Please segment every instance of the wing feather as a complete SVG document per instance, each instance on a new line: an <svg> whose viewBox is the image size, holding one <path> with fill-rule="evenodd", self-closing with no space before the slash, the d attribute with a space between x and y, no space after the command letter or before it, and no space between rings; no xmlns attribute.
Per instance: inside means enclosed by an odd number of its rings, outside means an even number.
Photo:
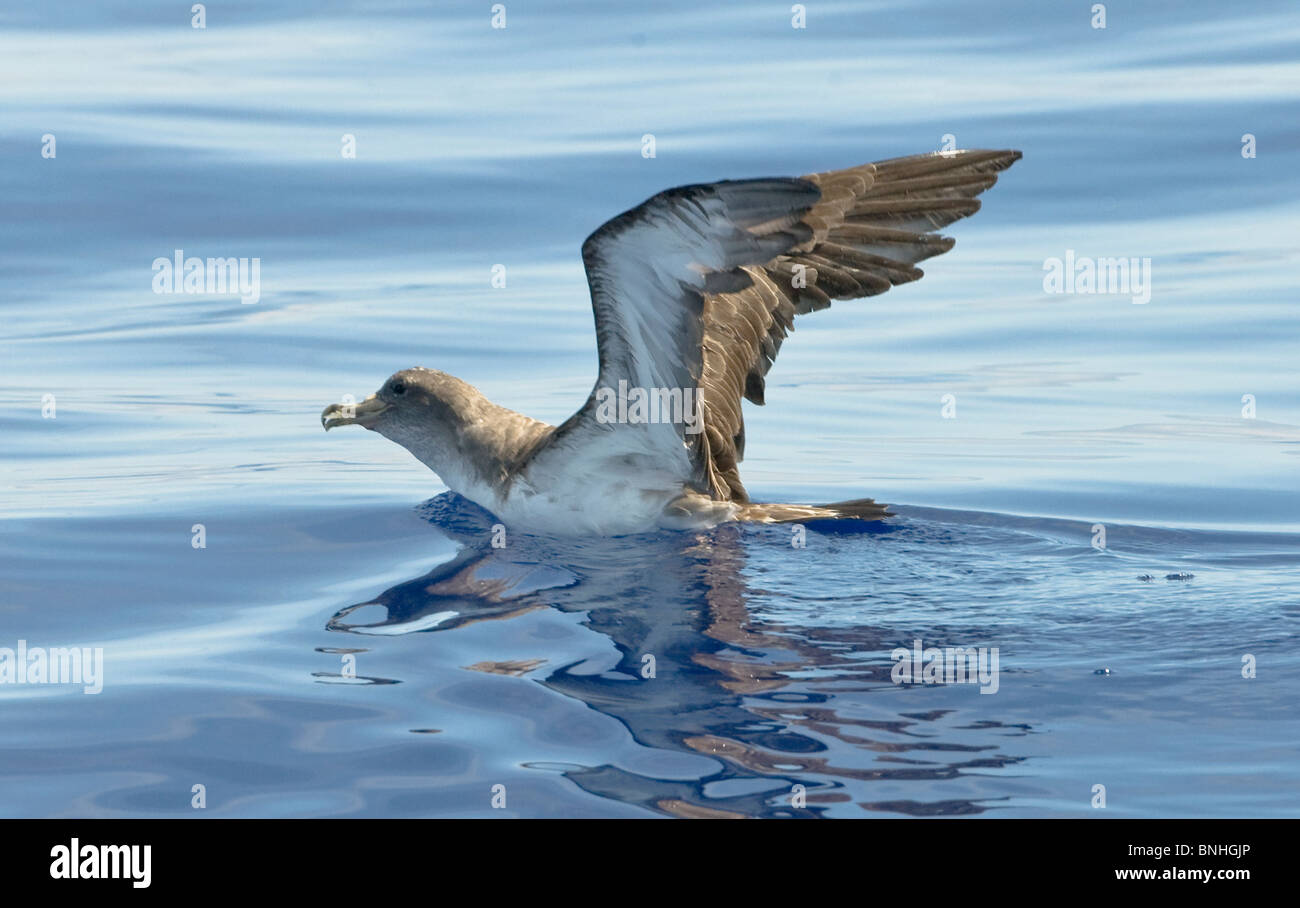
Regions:
<svg viewBox="0 0 1300 908"><path fill-rule="evenodd" d="M646 484L679 482L719 500L749 501L737 469L745 451L742 399L764 403L766 376L797 316L829 307L833 300L873 296L924 276L915 263L950 250L954 241L932 232L980 209L978 195L996 183L997 175L1021 157L1018 151L947 151L906 157L792 179L728 181L670 189L606 223L586 240L582 250L591 290L599 350L600 374L587 404L557 430L533 460L583 456L589 469L633 459L646 470ZM617 389L622 381L629 388L690 390L697 396L701 421L698 433L682 423L619 423L600 418L599 391Z"/></svg>

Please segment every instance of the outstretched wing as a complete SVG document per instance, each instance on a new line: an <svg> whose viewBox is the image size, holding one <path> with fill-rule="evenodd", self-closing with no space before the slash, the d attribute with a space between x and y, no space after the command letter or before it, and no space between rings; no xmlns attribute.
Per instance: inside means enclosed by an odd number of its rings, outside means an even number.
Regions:
<svg viewBox="0 0 1300 908"><path fill-rule="evenodd" d="M672 189L607 222L582 247L595 313L601 371L586 405L559 427L534 460L578 456L590 470L601 468L592 458L645 471L647 482L673 478L719 500L748 501L737 470L745 449L741 398L763 404L765 377L797 315L830 306L832 300L870 296L923 276L914 263L952 248L953 241L932 232L979 209L978 195L1021 155L1015 151L958 151L912 156L794 179L728 181ZM619 402L638 393L661 404L641 411L617 409ZM665 413L668 399L683 401L680 411Z"/></svg>
<svg viewBox="0 0 1300 908"><path fill-rule="evenodd" d="M980 209L978 195L995 184L998 174L1021 157L1020 151L969 150L909 156L804 177L821 189L821 199L802 219L815 236L761 267L744 269L753 282L743 290L710 296L704 305L704 372L701 383L706 415L711 495L723 499L748 500L737 469L745 448L741 398L764 404L765 377L797 315L829 307L833 300L872 296L924 276L914 263L950 250L956 241L933 232Z"/></svg>

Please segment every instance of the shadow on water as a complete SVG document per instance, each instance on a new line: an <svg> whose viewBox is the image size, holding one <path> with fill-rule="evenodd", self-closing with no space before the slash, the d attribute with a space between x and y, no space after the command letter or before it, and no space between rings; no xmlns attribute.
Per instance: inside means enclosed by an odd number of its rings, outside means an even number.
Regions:
<svg viewBox="0 0 1300 908"><path fill-rule="evenodd" d="M601 540L568 540L511 534L505 547L493 547L493 516L450 492L423 505L423 516L463 546L456 557L425 574L336 612L327 628L363 636L448 631L479 621L507 619L542 607L586 614L585 624L612 641L619 654L600 664L595 658L529 675L536 681L621 722L641 745L713 757L718 771L692 780L647 778L612 766L570 769L565 775L588 792L677 816L820 816L829 804L847 802L873 781L938 781L1018 763L1023 758L1003 753L999 742L947 743L936 739L932 722L950 709L907 714L863 708L873 690L894 688L888 652L908 631L857 624L842 626L776 622L753 613L752 549L790 551L790 528L724 526L705 532L652 534ZM865 810L918 815L983 813L988 799L860 801ZM522 676L541 662L496 664L488 669ZM884 539L898 532L894 526L866 524L866 533ZM839 535L843 527L832 523L808 528L823 535ZM1028 728L1001 728L1021 735ZM848 534L861 537L863 524Z"/></svg>

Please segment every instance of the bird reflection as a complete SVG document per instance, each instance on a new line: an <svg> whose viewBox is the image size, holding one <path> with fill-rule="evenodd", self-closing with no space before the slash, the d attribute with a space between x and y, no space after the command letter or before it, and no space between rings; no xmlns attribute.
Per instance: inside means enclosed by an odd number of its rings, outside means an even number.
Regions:
<svg viewBox="0 0 1300 908"><path fill-rule="evenodd" d="M567 777L587 791L670 815L696 817L819 817L829 804L856 800L863 810L916 815L978 814L991 806L988 799L863 799L872 782L930 781L925 793L933 795L936 782L1019 762L992 743L954 743L937 740L935 722L947 712L889 713L862 710L866 692L891 685L889 652L900 635L886 628L778 625L751 615L747 566L751 547L789 546L790 530L725 525L696 533L663 533L595 540L558 539L512 534L504 547L493 547L495 518L450 492L425 503L424 516L463 546L455 557L426 574L337 612L327 624L330 630L363 635L452 630L479 621L508 619L539 608L587 612L586 624L612 641L619 654L606 665L565 666L529 677L620 721L645 746L706 755L716 761L717 772L697 779L661 781L607 766L568 770ZM523 676L546 663L542 660L476 664L478 670ZM844 694L854 694L852 716L837 709ZM836 754L860 753L850 761L829 756L831 738ZM834 533L835 525L809 528Z"/></svg>

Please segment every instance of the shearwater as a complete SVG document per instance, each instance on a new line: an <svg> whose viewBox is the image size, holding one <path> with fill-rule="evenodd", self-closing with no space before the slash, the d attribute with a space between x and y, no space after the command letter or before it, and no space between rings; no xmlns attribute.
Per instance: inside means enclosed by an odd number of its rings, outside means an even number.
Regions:
<svg viewBox="0 0 1300 908"><path fill-rule="evenodd" d="M507 526L546 534L625 534L665 528L705 527L726 521L797 522L818 519L879 519L890 515L885 507L868 498L822 505L752 503L738 475L745 445L742 400L764 404L765 377L797 316L828 307L832 301L871 296L923 276L916 262L949 250L955 241L933 232L980 209L979 195L1022 155L1014 150L963 150L909 156L796 178L732 180L669 189L605 223L581 247L594 311L599 360L597 383L582 409L556 427L494 404L466 381L436 370L413 367L396 373L361 403L329 405L320 416L324 427L358 424L402 445L455 491L497 515ZM689 391L697 409L696 420L606 419L609 396L619 388Z"/></svg>

